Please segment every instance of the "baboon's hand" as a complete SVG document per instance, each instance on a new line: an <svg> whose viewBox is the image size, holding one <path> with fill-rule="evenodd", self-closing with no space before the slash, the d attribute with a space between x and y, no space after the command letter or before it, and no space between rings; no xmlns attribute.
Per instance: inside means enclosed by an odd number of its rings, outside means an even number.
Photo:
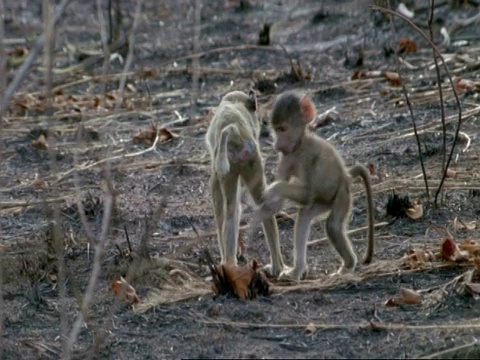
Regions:
<svg viewBox="0 0 480 360"><path fill-rule="evenodd" d="M277 181L267 187L262 197L262 208L269 211L273 214L278 213L281 209L283 205L283 200L278 191L279 182Z"/></svg>

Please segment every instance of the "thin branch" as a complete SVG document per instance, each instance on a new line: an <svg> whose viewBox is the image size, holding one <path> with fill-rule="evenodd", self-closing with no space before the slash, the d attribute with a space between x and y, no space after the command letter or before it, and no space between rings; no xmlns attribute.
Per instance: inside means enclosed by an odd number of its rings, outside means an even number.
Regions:
<svg viewBox="0 0 480 360"><path fill-rule="evenodd" d="M191 61L192 67L192 87L191 98L190 119L194 119L197 109L196 104L198 95L199 85L199 56L193 56ZM194 25L193 48L193 53L197 55L200 41L200 27L201 13L202 5L201 0L194 0Z"/></svg>
<svg viewBox="0 0 480 360"><path fill-rule="evenodd" d="M0 16L0 74L3 74L0 77L0 104L5 96L6 87L7 69L7 60L5 48L5 35L4 22L2 16ZM5 110L4 106L0 106L0 159L2 159L3 147L3 117ZM5 14L5 9L3 0L0 0L0 14ZM1 329L1 322L0 327Z"/></svg>
<svg viewBox="0 0 480 360"><path fill-rule="evenodd" d="M109 242L109 234L113 210L114 199L113 190L113 186L110 180L110 168L107 164L104 186L105 190L104 201L104 212L102 222L102 229L99 241L95 247L95 254L92 272L89 281L87 288L76 319L72 327L67 343L67 349L62 358L69 360L73 346L76 341L81 328L83 326L88 310L88 308L93 297L95 287L101 271L101 265L104 252Z"/></svg>
<svg viewBox="0 0 480 360"><path fill-rule="evenodd" d="M442 172L446 171L445 167L446 159L446 137L447 133L445 119L445 108L444 104L442 87L440 74L440 70L438 64L437 55L433 48L432 51L434 61L438 87L440 104L441 112L442 130L443 134L442 153L443 156L442 161ZM434 0L430 0L429 3L430 7L428 23L429 33L431 41L434 42L433 29L432 22L433 24L434 6Z"/></svg>
<svg viewBox="0 0 480 360"><path fill-rule="evenodd" d="M31 66L38 56L42 50L45 42L45 34L42 34L37 40L31 50L30 48L29 54L16 73L16 75L7 88L5 93L0 100L0 114L6 110L11 99L30 69ZM54 26L63 18L63 14L67 6L71 0L61 0L63 1L59 4L55 13L54 22Z"/></svg>
<svg viewBox="0 0 480 360"><path fill-rule="evenodd" d="M435 195L435 203L437 203L437 199L440 191L446 178L448 168L453 155L454 149L457 142L462 122L462 111L460 102L451 76L447 66L444 59L442 55L436 46L426 34L421 30L408 18L403 15L389 9L388 9L374 5L370 5L370 8L396 16L407 22L413 29L427 41L434 50L438 57L441 61L451 85L452 90L455 98L458 109L458 120L457 127L450 154L449 155L441 181Z"/></svg>
<svg viewBox="0 0 480 360"><path fill-rule="evenodd" d="M415 119L412 106L409 98L407 88L406 90L405 82L400 72L400 65L398 52L396 44L396 34L394 25L393 20L393 16L390 14L386 16L389 18L391 29L392 34L393 48L395 53L396 67L397 73L400 79L401 84L403 93L408 107L411 118L417 144L419 156L425 187L426 192L428 201L430 200L430 196L427 177L424 163L423 158L422 149Z"/></svg>
<svg viewBox="0 0 480 360"><path fill-rule="evenodd" d="M133 55L135 44L135 36L142 8L143 0L137 0L137 5L135 11L134 19L129 37L128 44L129 45L127 57L123 71L123 75L120 80L117 99L115 108L118 109L123 101L123 94L126 81L127 77L127 73L131 67L133 59Z"/></svg>

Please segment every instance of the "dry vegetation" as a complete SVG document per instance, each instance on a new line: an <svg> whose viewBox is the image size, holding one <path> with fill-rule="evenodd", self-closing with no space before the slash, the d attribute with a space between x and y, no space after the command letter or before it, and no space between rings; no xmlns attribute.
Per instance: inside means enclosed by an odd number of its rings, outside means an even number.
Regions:
<svg viewBox="0 0 480 360"><path fill-rule="evenodd" d="M377 357L478 358L480 275L480 175L479 171L480 67L480 5L478 1L312 1L201 0L155 1L0 1L4 21L0 29L0 359L112 358L148 359L152 358ZM234 89L245 90L254 85L259 95L259 119L266 122L275 95L287 89L301 89L310 94L319 111L313 130L333 143L351 166L356 160L369 166L373 179L377 246L373 264L360 267L355 275L332 278L327 275L339 265L324 236L322 221L312 229L308 261L310 265L309 277L298 284L274 282L244 302L225 295L213 297L210 270L218 257L208 183L209 161L203 140L208 123L222 95ZM241 237L245 265L255 258L260 266L268 260L261 230L247 217L253 208L245 197ZM360 184L355 184L350 236L359 251L363 251L366 210ZM293 206L279 219L282 253L290 264ZM261 140L269 183L275 159L268 128L263 128ZM256 264L244 268L242 275L255 273ZM223 268L226 277L236 277Z"/></svg>

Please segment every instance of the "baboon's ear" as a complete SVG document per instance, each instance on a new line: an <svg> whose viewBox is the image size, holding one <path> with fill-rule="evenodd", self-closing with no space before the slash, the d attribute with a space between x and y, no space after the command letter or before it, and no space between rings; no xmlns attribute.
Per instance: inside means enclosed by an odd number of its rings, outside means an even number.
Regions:
<svg viewBox="0 0 480 360"><path fill-rule="evenodd" d="M257 99L256 92L255 92L252 87L249 91L249 99L247 105L248 110L255 112L257 109Z"/></svg>
<svg viewBox="0 0 480 360"><path fill-rule="evenodd" d="M300 101L300 104L301 112L303 116L302 120L304 124L306 124L310 123L314 119L316 115L316 111L315 106L311 100L307 95L303 95Z"/></svg>

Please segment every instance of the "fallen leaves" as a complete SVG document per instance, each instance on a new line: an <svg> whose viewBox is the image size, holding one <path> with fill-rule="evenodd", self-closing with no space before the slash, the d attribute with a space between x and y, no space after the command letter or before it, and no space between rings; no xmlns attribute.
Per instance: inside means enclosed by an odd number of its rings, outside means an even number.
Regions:
<svg viewBox="0 0 480 360"><path fill-rule="evenodd" d="M413 41L407 37L403 37L399 42L399 53L413 53L417 52L418 48L418 45Z"/></svg>
<svg viewBox="0 0 480 360"><path fill-rule="evenodd" d="M421 218L423 215L423 206L421 201L420 200L416 200L412 203L411 207L406 210L406 215L411 219L415 220Z"/></svg>
<svg viewBox="0 0 480 360"><path fill-rule="evenodd" d="M395 87L400 87L402 84L401 79L398 73L388 71L384 73L384 78L389 81L392 86Z"/></svg>
<svg viewBox="0 0 480 360"><path fill-rule="evenodd" d="M458 78L457 78L453 80L454 86L457 91L457 92L470 91L480 91L480 82L473 81L468 79Z"/></svg>
<svg viewBox="0 0 480 360"><path fill-rule="evenodd" d="M159 142L164 142L174 138L178 138L179 135L174 133L167 129L168 128L163 127L157 130L156 126L153 122L148 125L147 129L133 136L132 139L133 144L139 144L143 143L145 146L149 147L153 145L158 134Z"/></svg>
<svg viewBox="0 0 480 360"><path fill-rule="evenodd" d="M207 257L213 280L212 285L212 290L215 296L222 295L229 295L243 300L248 299L254 299L258 295L268 296L270 292L270 285L263 272L259 271L257 262L254 260L249 264L243 267L239 267L230 262L219 265L214 265L208 253Z"/></svg>
<svg viewBox="0 0 480 360"><path fill-rule="evenodd" d="M468 260L469 255L469 251L462 251L456 242L452 238L448 237L444 239L441 248L441 255L445 260L457 262Z"/></svg>
<svg viewBox="0 0 480 360"><path fill-rule="evenodd" d="M477 221L473 221L465 222L460 219L457 217L455 217L453 221L453 228L458 231L459 230L464 230L471 231L475 230Z"/></svg>
<svg viewBox="0 0 480 360"><path fill-rule="evenodd" d="M135 289L128 283L126 279L121 276L119 280L114 280L112 284L112 290L117 297L121 300L126 300L130 302L131 303L136 304L140 302L139 298L136 293Z"/></svg>
<svg viewBox="0 0 480 360"><path fill-rule="evenodd" d="M414 305L421 305L422 301L421 295L417 292L411 289L405 288L401 288L398 294L394 297L389 299L385 302L385 306L389 306Z"/></svg>
<svg viewBox="0 0 480 360"><path fill-rule="evenodd" d="M435 256L433 252L429 250L415 249L410 249L404 258L404 267L408 269L417 269L425 267L426 263L435 261Z"/></svg>
<svg viewBox="0 0 480 360"><path fill-rule="evenodd" d="M48 145L47 145L45 136L44 134L40 134L38 138L36 140L32 140L31 143L31 144L34 148L43 150L48 149Z"/></svg>

